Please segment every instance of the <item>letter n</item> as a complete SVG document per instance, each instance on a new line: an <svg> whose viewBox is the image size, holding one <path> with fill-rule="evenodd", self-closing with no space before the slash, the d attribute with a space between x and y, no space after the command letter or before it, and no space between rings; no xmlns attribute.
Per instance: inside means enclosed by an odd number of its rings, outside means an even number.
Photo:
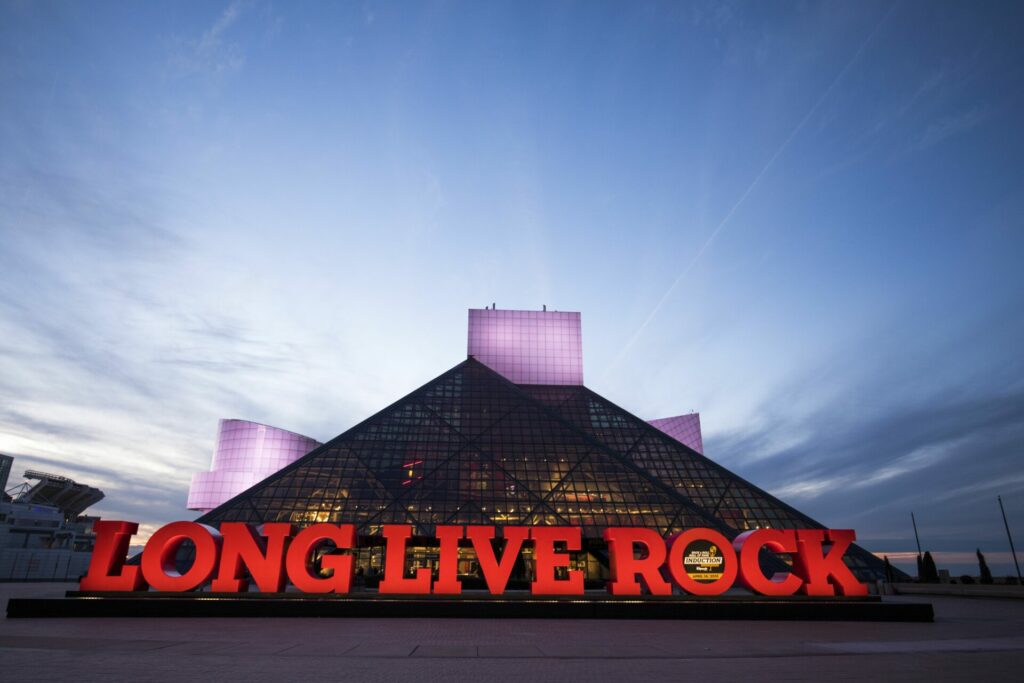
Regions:
<svg viewBox="0 0 1024 683"><path fill-rule="evenodd" d="M244 578L246 569L261 592L283 592L286 581L284 566L286 541L293 531L292 525L287 523L267 523L262 526L261 534L266 540L259 539L249 525L239 522L225 522L219 527L223 540L218 575L210 585L213 592L245 592L248 587L248 580Z"/></svg>

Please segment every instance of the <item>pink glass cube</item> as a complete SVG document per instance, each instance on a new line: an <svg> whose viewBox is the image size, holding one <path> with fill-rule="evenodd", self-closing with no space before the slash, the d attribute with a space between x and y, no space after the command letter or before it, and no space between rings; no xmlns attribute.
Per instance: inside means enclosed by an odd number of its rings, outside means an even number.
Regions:
<svg viewBox="0 0 1024 683"><path fill-rule="evenodd" d="M499 310L490 309L469 309L468 354L516 384L583 385L581 317L579 312Z"/></svg>

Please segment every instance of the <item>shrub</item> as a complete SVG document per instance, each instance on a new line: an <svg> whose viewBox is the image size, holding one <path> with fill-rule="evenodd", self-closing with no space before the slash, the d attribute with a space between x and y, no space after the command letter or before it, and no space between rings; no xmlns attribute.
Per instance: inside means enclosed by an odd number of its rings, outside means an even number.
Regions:
<svg viewBox="0 0 1024 683"><path fill-rule="evenodd" d="M993 584L993 578L984 556L979 548L976 552L979 564L980 578L980 582L983 584Z"/></svg>

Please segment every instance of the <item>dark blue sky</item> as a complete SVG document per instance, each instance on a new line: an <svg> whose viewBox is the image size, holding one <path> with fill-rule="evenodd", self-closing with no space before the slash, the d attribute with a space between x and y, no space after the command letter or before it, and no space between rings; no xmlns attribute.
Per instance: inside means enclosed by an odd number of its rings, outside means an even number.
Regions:
<svg viewBox="0 0 1024 683"><path fill-rule="evenodd" d="M156 524L182 517L189 476L207 466L218 417L252 418L326 440L459 361L464 354L465 308L485 305L583 311L587 385L645 418L700 410L708 455L831 526L854 527L872 551L911 551L910 512L917 512L924 543L958 572L979 545L1000 574L1011 570L995 497L999 492L1024 535L1024 134L1024 48L1021 3L908 2L746 3L5 3L0 5L0 448L28 465L69 472L107 491L100 513Z"/></svg>

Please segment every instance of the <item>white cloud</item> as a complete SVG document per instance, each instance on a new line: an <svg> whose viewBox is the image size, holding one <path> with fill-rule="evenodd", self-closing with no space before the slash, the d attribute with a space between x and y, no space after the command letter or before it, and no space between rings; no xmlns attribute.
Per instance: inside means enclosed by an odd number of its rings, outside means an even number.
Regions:
<svg viewBox="0 0 1024 683"><path fill-rule="evenodd" d="M212 25L197 38L176 41L170 60L173 74L178 77L194 75L221 76L236 72L244 66L245 58L244 52L239 44L227 38L229 31L239 20L249 3L244 0L233 0L223 11Z"/></svg>
<svg viewBox="0 0 1024 683"><path fill-rule="evenodd" d="M924 150L932 147L950 138L968 131L987 121L992 115L991 109L983 106L977 106L959 114L944 117L930 124L923 132L917 143L917 150Z"/></svg>

